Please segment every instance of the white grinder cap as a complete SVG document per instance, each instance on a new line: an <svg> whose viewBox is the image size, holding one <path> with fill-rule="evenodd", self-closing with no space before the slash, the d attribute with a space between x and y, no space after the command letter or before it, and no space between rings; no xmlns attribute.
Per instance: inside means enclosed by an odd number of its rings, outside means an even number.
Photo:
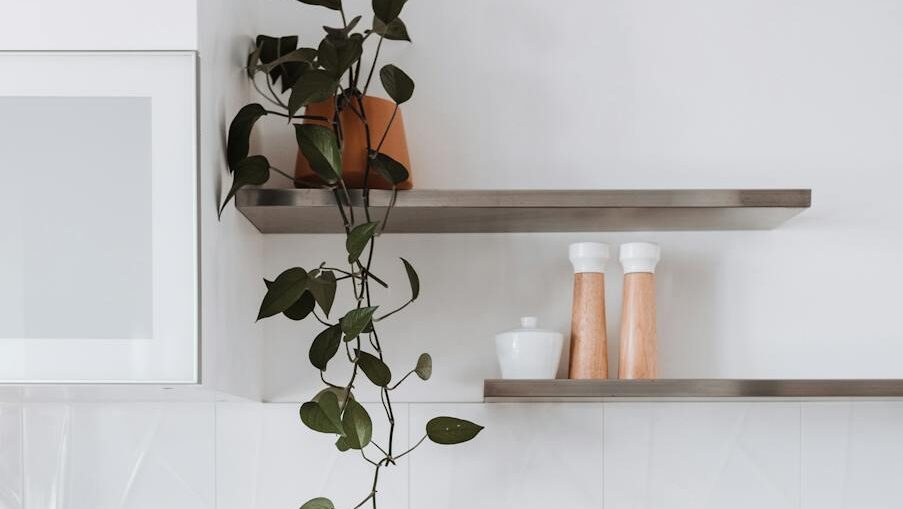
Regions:
<svg viewBox="0 0 903 509"><path fill-rule="evenodd" d="M656 265L660 259L661 251L659 245L652 243L639 242L635 243L628 243L620 245L620 260L625 274L632 273L654 273Z"/></svg>
<svg viewBox="0 0 903 509"><path fill-rule="evenodd" d="M591 242L571 243L569 249L569 258L573 266L574 273L605 273L605 263L610 259L610 249L608 245L604 243Z"/></svg>

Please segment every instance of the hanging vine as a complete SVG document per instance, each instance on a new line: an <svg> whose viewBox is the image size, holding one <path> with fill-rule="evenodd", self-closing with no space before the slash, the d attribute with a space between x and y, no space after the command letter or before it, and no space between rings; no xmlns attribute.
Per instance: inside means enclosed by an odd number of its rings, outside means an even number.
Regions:
<svg viewBox="0 0 903 509"><path fill-rule="evenodd" d="M258 320L279 315L298 321L314 318L323 328L310 343L309 360L325 387L300 407L300 421L312 430L334 436L338 453L356 451L373 469L373 478L354 509L369 505L377 509L379 474L428 440L447 446L472 440L483 428L477 424L452 417L437 417L427 422L423 436L412 447L399 452L395 439L396 423L391 394L412 375L427 381L433 372L430 354L421 354L415 366L396 380L386 362L378 326L420 297L420 279L411 262L401 258L411 292L406 302L385 313L371 296L371 285L389 286L372 272L376 240L385 229L397 194L397 186L409 178L408 168L381 150L400 106L411 98L416 85L404 71L391 64L383 66L378 74L384 89L396 105L385 131L372 134L364 99L374 76L383 41L411 41L406 26L399 16L407 0L373 0L372 28L355 33L362 17L347 20L341 0L298 0L303 3L328 8L340 14L342 27L324 27L325 35L316 49L298 46L298 37L258 36L247 63L247 76L266 104L255 103L244 106L231 122L227 144L227 161L234 180L221 206L220 213L243 186L265 184L273 173L295 182L293 175L272 166L264 155L249 155L251 130L263 116L288 119L302 156L332 194L345 231L347 258L335 266L324 262L310 271L300 267L288 268L271 281L264 279L267 290L259 309ZM343 180L343 114L348 110L365 128L367 155L363 189L354 198ZM388 434L381 442L374 439L372 417L355 398L354 390L362 376L378 388ZM370 199L373 171L392 186L392 197L381 218L374 217ZM326 370L341 349L352 371L346 381L329 381ZM353 291L354 307L334 319L333 306L340 283ZM328 100L335 102L332 118L299 113L310 104ZM335 509L331 499L318 497L304 503L300 509ZM375 46L368 72L363 71L362 59L366 45Z"/></svg>

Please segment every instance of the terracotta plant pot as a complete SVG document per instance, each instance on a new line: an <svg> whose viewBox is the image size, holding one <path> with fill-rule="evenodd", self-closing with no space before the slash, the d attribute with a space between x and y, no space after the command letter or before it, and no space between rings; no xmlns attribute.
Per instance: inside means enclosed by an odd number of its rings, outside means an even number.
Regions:
<svg viewBox="0 0 903 509"><path fill-rule="evenodd" d="M342 154L343 166L343 178L348 188L363 188L367 156L366 130L363 123L354 111L346 107L340 114L344 139ZM362 100L370 129L372 146L375 149L388 125L396 104L391 101L366 95ZM399 162L412 174L406 140L402 113L400 109L397 113L380 151ZM324 184L323 180L313 171L307 161L299 151L295 168L296 187L318 187ZM335 98L311 104L306 109L305 115L322 116L331 119L335 111ZM392 185L371 169L369 183L370 189L392 189ZM410 175L407 181L398 184L397 189L412 189L412 179ZM304 120L305 123L316 124L331 127L331 123L315 120Z"/></svg>

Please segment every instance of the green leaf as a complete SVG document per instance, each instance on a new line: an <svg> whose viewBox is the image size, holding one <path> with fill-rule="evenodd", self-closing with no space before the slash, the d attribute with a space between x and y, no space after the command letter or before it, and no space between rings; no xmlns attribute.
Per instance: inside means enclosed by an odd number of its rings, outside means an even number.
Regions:
<svg viewBox="0 0 903 509"><path fill-rule="evenodd" d="M316 49L303 47L293 51L282 56L271 62L257 66L257 70L262 70L268 72L281 65L292 63L304 63L310 65L315 64L317 53Z"/></svg>
<svg viewBox="0 0 903 509"><path fill-rule="evenodd" d="M301 75L294 84L289 99L288 106L289 114L294 115L303 107L305 107L312 103L323 101L334 95L337 85L337 81L327 72L320 70L312 70Z"/></svg>
<svg viewBox="0 0 903 509"><path fill-rule="evenodd" d="M371 442L372 434L372 422L370 417L362 405L353 400L347 402L342 420L342 424L347 444L350 448L357 449L362 449Z"/></svg>
<svg viewBox="0 0 903 509"><path fill-rule="evenodd" d="M302 153L314 171L327 183L334 184L341 178L342 168L341 154L337 140L332 130L322 126L310 124L295 124L297 142Z"/></svg>
<svg viewBox="0 0 903 509"><path fill-rule="evenodd" d="M402 20L398 18L387 24L385 23L376 16L374 16L372 28L373 32L390 40L402 40L410 42L411 41L406 26Z"/></svg>
<svg viewBox="0 0 903 509"><path fill-rule="evenodd" d="M417 299L419 295L420 289L420 284L419 277L417 273L411 264L405 259L401 258L405 268L412 292L411 302Z"/></svg>
<svg viewBox="0 0 903 509"><path fill-rule="evenodd" d="M322 271L314 276L313 271L309 274L308 284L308 288L324 313L328 317L334 302L337 286L336 278L332 271Z"/></svg>
<svg viewBox="0 0 903 509"><path fill-rule="evenodd" d="M348 253L348 259L349 263L353 263L358 260L364 249L376 232L379 222L377 221L359 225L352 229L346 240L346 249Z"/></svg>
<svg viewBox="0 0 903 509"><path fill-rule="evenodd" d="M428 353L424 353L419 356L416 366L415 372L418 377L423 380L427 380L431 377L432 371L432 362L431 357Z"/></svg>
<svg viewBox="0 0 903 509"><path fill-rule="evenodd" d="M298 36L273 37L265 35L258 35L256 42L257 46L261 49L260 56L260 60L264 65L273 63L280 58L291 53L296 50L298 42ZM274 83L283 77L288 68L286 65L272 66L268 71L270 78ZM283 91L287 88L283 86Z"/></svg>
<svg viewBox="0 0 903 509"><path fill-rule="evenodd" d="M324 392L319 395L318 400L304 403L300 409L300 417L303 423L311 429L322 433L343 434L342 424L337 396L330 392Z"/></svg>
<svg viewBox="0 0 903 509"><path fill-rule="evenodd" d="M261 104L253 103L242 107L231 122L228 134L227 147L227 161L230 171L234 171L236 165L248 156L250 144L250 135L254 125L260 117L267 115L266 109Z"/></svg>
<svg viewBox="0 0 903 509"><path fill-rule="evenodd" d="M347 441L346 437L339 437L336 442L335 444L337 448L340 452L345 452L349 450L350 446Z"/></svg>
<svg viewBox="0 0 903 509"><path fill-rule="evenodd" d="M346 71L360 59L363 51L363 36L360 34L353 34L346 39L339 39L327 37L322 40L318 48L319 64L332 76L337 79L341 77Z"/></svg>
<svg viewBox="0 0 903 509"><path fill-rule="evenodd" d="M384 362L377 357L367 352L356 349L355 351L358 357L358 365L370 381L375 385L382 387L388 386L392 377L390 369Z"/></svg>
<svg viewBox="0 0 903 509"><path fill-rule="evenodd" d="M219 212L220 216L226 206L233 198L239 189L247 185L262 185L269 179L270 171L270 166L267 159L264 156L256 155L247 158L239 162L235 167L232 185L221 206Z"/></svg>
<svg viewBox="0 0 903 509"><path fill-rule="evenodd" d="M345 402L346 398L346 392L345 388L333 387L326 387L314 396L311 401L315 402L319 402L323 395L330 393L336 397L340 409L344 407ZM347 398L350 399L354 399L353 393L348 393Z"/></svg>
<svg viewBox="0 0 903 509"><path fill-rule="evenodd" d="M293 320L302 320L312 312L315 302L309 292L305 291L299 299L282 313L287 317ZM274 282L264 279L265 284L268 290L273 286Z"/></svg>
<svg viewBox="0 0 903 509"><path fill-rule="evenodd" d="M327 498L319 497L310 500L302 505L300 509L335 509L335 507L331 501ZM304 1L306 0L299 0Z"/></svg>
<svg viewBox="0 0 903 509"><path fill-rule="evenodd" d="M382 153L377 153L370 161L371 166L388 182L394 185L400 184L409 178L409 171L399 162L387 155Z"/></svg>
<svg viewBox="0 0 903 509"><path fill-rule="evenodd" d="M451 445L466 442L474 438L484 427L468 421L451 417L436 417L428 422L426 426L426 432L430 440L438 444L447 445Z"/></svg>
<svg viewBox="0 0 903 509"><path fill-rule="evenodd" d="M389 23L395 20L399 15L407 0L372 0L372 7L374 12L377 17L386 23Z"/></svg>
<svg viewBox="0 0 903 509"><path fill-rule="evenodd" d="M409 100L413 95L415 84L407 74L399 68L391 64L382 67L380 71L380 78L384 88L389 96L399 105Z"/></svg>
<svg viewBox="0 0 903 509"><path fill-rule="evenodd" d="M305 291L298 300L282 313L287 317L296 321L300 321L304 319L313 311L315 304L315 300L313 296L309 291Z"/></svg>
<svg viewBox="0 0 903 509"><path fill-rule="evenodd" d="M339 39L346 39L349 35L357 25L361 19L361 16L355 16L346 26L342 28L336 28L325 26L323 26L324 31L326 31L328 37Z"/></svg>
<svg viewBox="0 0 903 509"><path fill-rule="evenodd" d="M318 334L312 343L309 352L309 358L312 365L322 371L326 370L328 362L334 357L338 350L341 343L342 333L342 329L340 325L333 325Z"/></svg>
<svg viewBox="0 0 903 509"><path fill-rule="evenodd" d="M300 77L316 65L317 50L312 48L300 48L277 58L277 59L266 64L257 65L254 70L260 70L269 73L278 73L281 77L281 88L283 93L292 88Z"/></svg>
<svg viewBox="0 0 903 509"><path fill-rule="evenodd" d="M355 339L371 323L373 315L378 307L376 306L360 308L349 311L344 317L340 319L340 325L342 330L345 335L344 339L346 342Z"/></svg>
<svg viewBox="0 0 903 509"><path fill-rule="evenodd" d="M307 288L307 272L302 268L296 267L287 270L280 274L272 283L268 285L268 290L262 302L258 316L258 320L284 312L299 300Z"/></svg>
<svg viewBox="0 0 903 509"><path fill-rule="evenodd" d="M342 4L341 0L297 0L305 4L317 6L322 6L328 8L332 10L340 11L342 8ZM306 507L301 509L307 509Z"/></svg>

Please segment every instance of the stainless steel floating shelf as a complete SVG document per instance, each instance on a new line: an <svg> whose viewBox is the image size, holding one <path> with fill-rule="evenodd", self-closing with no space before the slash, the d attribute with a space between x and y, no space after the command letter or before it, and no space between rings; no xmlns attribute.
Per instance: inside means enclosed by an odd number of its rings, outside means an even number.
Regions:
<svg viewBox="0 0 903 509"><path fill-rule="evenodd" d="M783 379L779 380L751 379L743 380L721 379L664 379L660 380L484 380L484 401L489 402L569 402L635 399L642 400L685 400L700 399L769 398L808 399L819 398L903 398L903 380L893 379Z"/></svg>
<svg viewBox="0 0 903 509"><path fill-rule="evenodd" d="M771 230L811 206L811 191L803 189L742 190L418 190L400 191L388 224L387 233L468 233L729 230ZM238 209L263 233L340 233L342 226L332 192L319 189L241 189L235 198ZM371 205L376 208L372 216L380 218L391 197L390 191L371 191ZM352 191L351 202L359 208L362 204L361 192Z"/></svg>

